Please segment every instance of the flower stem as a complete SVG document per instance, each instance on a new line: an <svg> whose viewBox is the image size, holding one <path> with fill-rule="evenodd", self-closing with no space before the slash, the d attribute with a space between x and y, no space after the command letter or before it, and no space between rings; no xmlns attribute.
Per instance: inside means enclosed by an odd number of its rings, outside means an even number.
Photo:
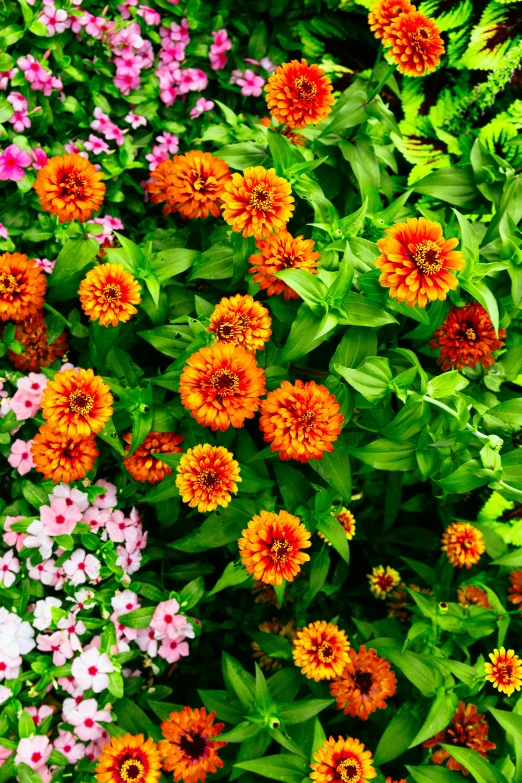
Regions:
<svg viewBox="0 0 522 783"><path fill-rule="evenodd" d="M369 103L373 100L383 87L394 72L397 66L394 64L388 66L388 68L386 72L377 85L372 91L369 95L367 99L367 103Z"/></svg>
<svg viewBox="0 0 522 783"><path fill-rule="evenodd" d="M50 305L48 303L44 303L44 308L50 312L61 320L70 328L72 328L72 325L68 319L67 319L60 313Z"/></svg>

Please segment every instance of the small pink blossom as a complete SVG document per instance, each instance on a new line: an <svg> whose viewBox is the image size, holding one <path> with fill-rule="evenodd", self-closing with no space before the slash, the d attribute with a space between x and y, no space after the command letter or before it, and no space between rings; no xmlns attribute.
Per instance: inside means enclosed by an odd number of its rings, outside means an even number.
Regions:
<svg viewBox="0 0 522 783"><path fill-rule="evenodd" d="M89 506L88 498L87 494L64 483L60 483L55 486L51 495L48 496L52 504L54 498L63 499L67 507L76 506L82 514Z"/></svg>
<svg viewBox="0 0 522 783"><path fill-rule="evenodd" d="M114 671L114 667L106 653L101 653L95 647L85 651L75 658L72 664L72 673L79 685L85 690L91 688L95 693L99 693L107 688L109 684L109 674Z"/></svg>
<svg viewBox="0 0 522 783"><path fill-rule="evenodd" d="M53 709L47 705L43 705L39 707L30 706L25 708L27 712L31 715L36 726L38 727L44 719L54 714Z"/></svg>
<svg viewBox="0 0 522 783"><path fill-rule="evenodd" d="M110 151L109 145L101 138L94 135L90 133L88 141L84 141L84 148L96 155L109 153Z"/></svg>
<svg viewBox="0 0 522 783"><path fill-rule="evenodd" d="M20 740L17 749L15 759L15 764L26 763L32 770L37 771L46 764L49 759L52 750L52 746L47 736L43 735L35 735L30 738L24 738Z"/></svg>
<svg viewBox="0 0 522 783"><path fill-rule="evenodd" d="M104 729L100 726L100 722L110 723L112 719L109 711L105 710L99 710L97 701L94 699L88 699L82 701L74 708L67 713L65 721L74 727L74 732L79 739L85 741L94 740L102 736Z"/></svg>
<svg viewBox="0 0 522 783"><path fill-rule="evenodd" d="M0 155L0 180L8 180L17 182L25 177L25 173L24 169L31 165L32 159L30 154L26 151L21 149L15 144L10 144Z"/></svg>
<svg viewBox="0 0 522 783"><path fill-rule="evenodd" d="M158 651L158 655L163 658L169 663L173 663L179 660L179 658L188 656L190 651L188 643L185 640L184 636L180 635L177 639L164 638Z"/></svg>
<svg viewBox="0 0 522 783"><path fill-rule="evenodd" d="M47 377L40 373L30 372L26 377L20 377L17 381L17 388L32 394L40 401L47 383Z"/></svg>
<svg viewBox="0 0 522 783"><path fill-rule="evenodd" d="M1 223L0 224L0 238L7 240L9 237L9 233L7 228ZM7 392L2 393L1 389L0 392L0 397L2 397L7 396Z"/></svg>
<svg viewBox="0 0 522 783"><path fill-rule="evenodd" d="M11 408L14 412L18 421L23 421L30 418L34 418L40 409L40 400L34 395L23 390L18 390L11 400Z"/></svg>
<svg viewBox="0 0 522 783"><path fill-rule="evenodd" d="M22 657L18 655L14 656L7 655L4 651L0 649L0 680L6 679L8 680L17 679L19 675L22 662Z"/></svg>
<svg viewBox="0 0 522 783"><path fill-rule="evenodd" d="M27 113L28 106L28 102L22 94L18 92L11 92L7 97L7 101L12 105L13 111L18 112Z"/></svg>
<svg viewBox="0 0 522 783"><path fill-rule="evenodd" d="M179 148L179 140L177 135L164 131L163 134L156 137L156 142L160 145L165 147L167 152L171 154L175 154Z"/></svg>
<svg viewBox="0 0 522 783"><path fill-rule="evenodd" d="M159 13L153 9L144 5L140 5L137 10L137 14L144 19L146 25L153 26L159 26L161 22L161 17Z"/></svg>
<svg viewBox="0 0 522 783"><path fill-rule="evenodd" d="M73 651L69 640L66 634L62 631L56 631L50 635L46 634L40 634L37 638L37 649L43 652L53 652L53 657L52 659L55 666L64 666L66 662L73 657Z"/></svg>
<svg viewBox="0 0 522 783"><path fill-rule="evenodd" d="M53 541L45 533L43 523L39 520L33 520L27 529L27 534L24 543L25 547L32 548L38 548L41 555L44 560L45 560L51 557L53 546Z"/></svg>
<svg viewBox="0 0 522 783"><path fill-rule="evenodd" d="M82 517L82 513L74 504L68 505L66 499L62 498L56 498L51 501L51 506L42 506L40 509L40 516L44 526L44 531L47 536L57 536L65 534L70 534L74 531L77 522L81 521Z"/></svg>
<svg viewBox="0 0 522 783"><path fill-rule="evenodd" d="M47 164L48 160L47 156L45 152L42 148L38 147L38 148L32 150L33 162L33 169L39 170Z"/></svg>
<svg viewBox="0 0 522 783"><path fill-rule="evenodd" d="M4 523L4 530L2 536L4 543L9 547L15 547L18 553L24 547L25 533L18 533L11 530L11 526L22 519L24 519L24 516L6 516Z"/></svg>
<svg viewBox="0 0 522 783"><path fill-rule="evenodd" d="M133 112L129 112L125 117L125 121L130 124L133 129L136 129L141 126L146 126L147 122L146 118Z"/></svg>
<svg viewBox="0 0 522 783"><path fill-rule="evenodd" d="M257 75L251 70L247 69L241 77L236 77L235 82L241 89L241 95L258 97L262 94L262 90L265 83L265 80L261 77Z"/></svg>
<svg viewBox="0 0 522 783"><path fill-rule="evenodd" d="M169 599L158 604L154 612L150 625L154 630L161 634L165 634L171 638L174 638L182 625L186 622L184 616L177 614L179 610L180 606L176 599Z"/></svg>
<svg viewBox="0 0 522 783"><path fill-rule="evenodd" d="M47 4L39 18L39 19L47 28L49 35L53 36L57 33L63 33L67 28L71 26L71 22L67 13L64 9L56 9L53 4Z"/></svg>
<svg viewBox="0 0 522 783"><path fill-rule="evenodd" d="M116 548L118 556L116 561L116 565L120 566L126 574L130 575L138 571L141 565L142 555L138 549L131 551L126 547L120 546Z"/></svg>
<svg viewBox="0 0 522 783"><path fill-rule="evenodd" d="M35 265L40 268L47 274L51 274L54 268L56 261L51 261L45 258L40 259L35 259Z"/></svg>
<svg viewBox="0 0 522 783"><path fill-rule="evenodd" d="M127 74L116 75L113 81L115 85L120 91L123 96L127 96L134 90L139 89L141 82L139 74L125 73Z"/></svg>
<svg viewBox="0 0 522 783"><path fill-rule="evenodd" d="M9 588L15 583L16 577L20 569L20 562L14 555L13 550L8 550L0 559L0 582L5 588Z"/></svg>
<svg viewBox="0 0 522 783"><path fill-rule="evenodd" d="M149 171L154 171L161 163L169 158L169 154L166 148L162 145L155 145L152 150L152 152L145 155L145 157L149 162Z"/></svg>
<svg viewBox="0 0 522 783"><path fill-rule="evenodd" d="M232 48L232 44L228 37L227 29L222 29L212 32L214 43L210 46L209 53L210 65L213 70L222 70L225 66L227 62L226 52Z"/></svg>
<svg viewBox="0 0 522 783"><path fill-rule="evenodd" d="M213 101L205 99L206 98L202 97L197 100L195 105L190 112L190 118L195 119L200 116L205 112L213 109L215 105Z"/></svg>
<svg viewBox="0 0 522 783"><path fill-rule="evenodd" d="M114 124L112 122L105 132L105 138L108 140L115 140L118 147L124 143L124 137L128 130L127 128L123 131L117 126Z"/></svg>
<svg viewBox="0 0 522 783"><path fill-rule="evenodd" d="M70 584L75 585L81 584L85 582L87 578L91 581L96 581L99 577L100 561L91 554L87 554L84 549L79 549L72 553L70 558L63 563L63 568L69 579Z"/></svg>
<svg viewBox="0 0 522 783"><path fill-rule="evenodd" d="M89 525L92 533L96 534L101 530L105 531L106 524L110 519L110 514L108 511L104 511L95 507L90 507L84 514L82 521ZM107 537L106 533L101 537L105 541Z"/></svg>
<svg viewBox="0 0 522 783"><path fill-rule="evenodd" d="M80 760L85 756L85 747L82 743L77 741L76 737L71 732L58 729L59 735L54 741L54 749L60 752L66 757L69 764L74 764Z"/></svg>
<svg viewBox="0 0 522 783"><path fill-rule="evenodd" d="M104 113L100 107L96 107L93 112L94 120L90 123L90 127L95 131L105 133L108 127L112 124L110 119L108 115Z"/></svg>
<svg viewBox="0 0 522 783"><path fill-rule="evenodd" d="M158 642L160 635L152 628L139 629L135 642L143 653L145 653L148 657L153 658L157 656L158 652Z"/></svg>
<svg viewBox="0 0 522 783"><path fill-rule="evenodd" d="M13 79L19 69L18 68L14 68L8 71L0 71L0 90L6 90L9 85L9 81Z"/></svg>
<svg viewBox="0 0 522 783"><path fill-rule="evenodd" d="M63 582L63 570L56 568L54 559L50 558L32 567L29 560L27 562L28 572L28 576L36 581L41 581L44 585L56 588L60 590ZM27 539L25 545L28 546Z"/></svg>
<svg viewBox="0 0 522 783"><path fill-rule="evenodd" d="M57 622L57 627L66 634L69 640L71 647L74 652L79 652L82 648L81 642L79 637L86 633L86 627L82 620L77 620L75 615L71 612L67 617L63 617Z"/></svg>
<svg viewBox="0 0 522 783"><path fill-rule="evenodd" d="M32 440L25 442L20 439L17 439L12 443L10 456L8 457L8 461L11 466L16 469L20 475L24 475L35 467L32 456L31 451Z"/></svg>
<svg viewBox="0 0 522 783"><path fill-rule="evenodd" d="M203 70L194 68L188 68L186 69L178 69L175 73L175 77L178 84L180 94L185 94L191 91L201 91L207 88L208 78Z"/></svg>

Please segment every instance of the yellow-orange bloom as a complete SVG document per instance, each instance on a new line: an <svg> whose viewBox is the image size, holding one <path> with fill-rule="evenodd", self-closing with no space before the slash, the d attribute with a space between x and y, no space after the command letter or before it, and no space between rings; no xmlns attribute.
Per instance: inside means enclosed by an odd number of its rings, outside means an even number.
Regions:
<svg viewBox="0 0 522 783"><path fill-rule="evenodd" d="M304 463L311 459L321 459L324 453L333 451L333 442L337 440L344 418L339 412L340 407L335 398L327 388L312 381L305 383L298 379L294 385L284 380L281 387L268 393L267 398L261 404L260 428L264 435L264 441L271 443L271 451L279 451L280 458L284 460L292 458Z"/></svg>
<svg viewBox="0 0 522 783"><path fill-rule="evenodd" d="M104 384L101 377L95 375L92 369L69 369L58 373L54 377L53 381L48 381L44 390L41 404L43 416L51 427L56 431L74 438L79 437L84 437L100 432L113 413L112 404L113 399L108 386Z"/></svg>
<svg viewBox="0 0 522 783"><path fill-rule="evenodd" d="M390 48L388 55L401 73L413 77L422 76L433 71L440 62L440 57L445 51L444 44L439 31L432 19L415 10L408 13L400 13L383 32L383 45Z"/></svg>
<svg viewBox="0 0 522 783"><path fill-rule="evenodd" d="M238 542L240 554L247 573L252 574L255 580L274 585L281 585L283 581L292 582L301 569L301 565L311 558L301 550L311 546L310 533L298 518L282 510L277 514L262 510L259 516L255 515L242 532L242 537Z"/></svg>
<svg viewBox="0 0 522 783"><path fill-rule="evenodd" d="M470 585L458 589L458 603L465 608L467 608L471 605L477 605L491 610L492 608L489 602L488 594L480 588Z"/></svg>
<svg viewBox="0 0 522 783"><path fill-rule="evenodd" d="M518 569L510 573L509 578L511 586L508 590L508 600L514 604L520 606L522 612L522 570Z"/></svg>
<svg viewBox="0 0 522 783"><path fill-rule="evenodd" d="M331 107L334 102L331 81L320 67L314 64L310 65L304 59L300 61L293 60L278 67L274 73L269 77L265 90L267 94L267 105L271 115L275 117L278 122L289 128L296 128L300 129L310 124L316 124L327 118L331 111Z"/></svg>
<svg viewBox="0 0 522 783"><path fill-rule="evenodd" d="M91 321L98 321L101 326L116 326L121 322L126 322L138 311L134 305L141 303L140 291L141 287L132 274L125 270L122 264L105 263L95 267L88 272L82 281L78 292L83 310Z"/></svg>
<svg viewBox="0 0 522 783"><path fill-rule="evenodd" d="M159 750L164 759L163 764L163 770L173 772L174 782L183 779L184 783L196 783L204 781L208 773L215 773L219 767L223 767L224 763L219 757L217 751L227 744L216 739L224 727L223 723L214 723L215 712L207 713L204 708L193 710L189 707L185 707L180 711L171 713L169 718L161 724L161 730L165 739L158 742Z"/></svg>
<svg viewBox="0 0 522 783"><path fill-rule="evenodd" d="M223 447L215 447L208 444L202 444L190 449L183 455L177 468L178 474L176 481L183 502L188 503L190 507L197 507L199 512L214 511L218 506L227 507L231 499L231 493L235 494L238 490L237 483L241 481L239 466L231 453Z"/></svg>
<svg viewBox="0 0 522 783"><path fill-rule="evenodd" d="M146 741L143 734L134 735L128 734L110 738L110 743L104 745L101 755L98 757L95 775L97 783L155 783L161 777L161 756L154 741L149 737Z"/></svg>
<svg viewBox="0 0 522 783"><path fill-rule="evenodd" d="M294 208L294 200L289 182L284 178L277 176L273 168L267 170L260 166L245 169L242 175L236 172L226 184L221 197L224 204L223 217L235 232L241 233L245 237L253 236L261 238L285 228Z"/></svg>
<svg viewBox="0 0 522 783"><path fill-rule="evenodd" d="M375 265L382 271L379 280L381 286L389 288L390 296L411 306L425 307L428 301L445 300L448 291L457 289L458 281L453 273L462 269L465 262L462 253L454 250L458 243L457 238L444 239L441 224L422 218L408 218L406 223L397 223L392 228L384 230L388 236L376 242L382 254L375 260Z"/></svg>
<svg viewBox="0 0 522 783"><path fill-rule="evenodd" d="M448 559L454 567L462 568L464 566L469 569L473 565L479 562L481 554L485 551L485 543L482 533L475 527L469 523L463 522L456 522L449 525L446 529L442 537L442 551L447 552Z"/></svg>
<svg viewBox="0 0 522 783"><path fill-rule="evenodd" d="M48 329L42 312L38 313L15 325L15 339L23 345L23 353L17 354L8 350L8 356L15 368L22 372L39 372L41 368L50 366L55 359L63 356L68 347L66 333L59 335L52 344L48 345Z"/></svg>
<svg viewBox="0 0 522 783"><path fill-rule="evenodd" d="M381 565L373 568L372 573L368 575L370 585L370 589L374 596L383 600L401 583L401 578L399 572L388 566L385 567Z"/></svg>
<svg viewBox="0 0 522 783"><path fill-rule="evenodd" d="M151 203L161 203L165 202L163 209L163 214L167 215L176 210L175 207L170 205L167 193L169 185L171 173L174 165L172 159L168 158L161 162L151 174L151 177L146 186L146 190L150 197Z"/></svg>
<svg viewBox="0 0 522 783"><path fill-rule="evenodd" d="M367 720L370 714L379 709L387 708L386 700L396 692L396 678L386 658L378 656L375 650L361 646L357 654L353 648L349 650L349 661L346 665L340 679L330 684L331 695L337 700L337 708L350 716L363 720Z"/></svg>
<svg viewBox="0 0 522 783"><path fill-rule="evenodd" d="M508 696L511 696L515 690L519 691L522 686L522 662L518 655L510 648L507 652L503 646L500 650L496 649L488 655L492 663L486 662L484 665L486 676L486 680L492 682L494 686L499 692L504 693Z"/></svg>
<svg viewBox="0 0 522 783"><path fill-rule="evenodd" d="M208 347L203 347L189 358L180 379L179 391L183 405L199 423L212 429L224 431L231 425L236 428L244 426L245 419L252 418L259 407L261 397L265 392L265 373L257 364L254 356L243 348L232 344L216 343Z"/></svg>
<svg viewBox="0 0 522 783"><path fill-rule="evenodd" d="M81 480L92 468L99 453L96 447L95 439L93 435L83 438L73 438L51 426L47 424L42 426L33 439L31 447L31 452L36 470L44 475L45 479L51 479L57 483L62 481L68 484L74 481Z"/></svg>
<svg viewBox="0 0 522 783"><path fill-rule="evenodd" d="M385 783L406 783L406 779L402 778L399 780L394 780L391 776L387 776L386 779Z"/></svg>
<svg viewBox="0 0 522 783"><path fill-rule="evenodd" d="M83 222L91 217L92 213L100 208L103 202L106 188L102 181L104 174L96 170L93 164L78 154L51 157L45 166L38 171L34 187L39 197L42 209L58 216L59 222L70 222L76 220Z"/></svg>
<svg viewBox="0 0 522 783"><path fill-rule="evenodd" d="M466 366L474 367L479 362L486 370L496 361L491 352L499 350L504 344L503 339L506 335L505 329L499 329L497 336L487 311L479 303L473 302L460 308L456 307L452 308L441 325L434 333L429 343L433 351L440 347L440 356L437 360L444 370L454 369L459 370Z"/></svg>
<svg viewBox="0 0 522 783"><path fill-rule="evenodd" d="M408 0L374 0L371 6L368 21L371 30L378 39L382 38L386 30L400 13L408 13L416 10L415 6Z"/></svg>
<svg viewBox="0 0 522 783"><path fill-rule="evenodd" d="M223 297L210 316L210 324L207 330L214 334L218 342L239 345L251 353L264 349L264 344L269 340L272 333L270 328L271 320L267 309L260 303L256 301L249 295L237 294L229 298Z"/></svg>
<svg viewBox="0 0 522 783"><path fill-rule="evenodd" d="M314 762L310 765L313 771L309 777L317 783L362 783L376 777L377 773L373 766L372 752L364 749L365 745L357 739L350 737L344 738L340 735L337 740L331 736L325 740L314 754Z"/></svg>
<svg viewBox="0 0 522 783"><path fill-rule="evenodd" d="M167 475L172 474L172 468L161 460L152 455L157 453L172 454L181 452L179 445L185 438L181 435L173 433L150 432L139 447L129 456L125 457L123 461L125 468L137 481L153 483L160 481ZM126 433L123 440L128 444L125 449L128 453L132 439L132 433Z"/></svg>
<svg viewBox="0 0 522 783"><path fill-rule="evenodd" d="M16 252L0 254L0 320L5 321L11 319L15 321L22 321L40 312L44 304L44 296L47 285L44 272L35 265L35 261L22 254Z"/></svg>
<svg viewBox="0 0 522 783"><path fill-rule="evenodd" d="M252 267L249 271L254 275L254 281L258 283L261 289L266 290L269 297L283 293L285 299L300 297L291 287L275 276L276 273L287 269L300 269L317 275L318 261L320 253L313 251L315 243L310 239L305 239L302 235L294 238L287 230L280 230L278 234L267 239L260 239L255 243L261 254L252 254L248 260Z"/></svg>
<svg viewBox="0 0 522 783"><path fill-rule="evenodd" d="M343 507L338 514L334 509L331 513L331 515L336 517L337 521L341 524L345 531L347 540L352 540L355 534L356 521L354 515L347 509ZM318 532L319 537L326 541L330 547L331 543L323 533Z"/></svg>
<svg viewBox="0 0 522 783"><path fill-rule="evenodd" d="M316 621L299 631L293 647L293 656L295 665L301 668L302 673L308 678L317 682L321 680L330 680L341 676L345 666L349 661L348 653L350 644L344 631L339 629L336 625L320 621Z"/></svg>

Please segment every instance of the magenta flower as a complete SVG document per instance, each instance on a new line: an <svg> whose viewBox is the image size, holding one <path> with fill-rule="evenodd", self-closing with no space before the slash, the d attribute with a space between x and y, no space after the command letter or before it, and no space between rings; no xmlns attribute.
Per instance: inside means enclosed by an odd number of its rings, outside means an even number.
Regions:
<svg viewBox="0 0 522 783"><path fill-rule="evenodd" d="M40 15L39 19L47 28L49 35L53 36L57 33L61 33L72 25L67 12L62 9L56 9L53 4L45 6L43 13Z"/></svg>
<svg viewBox="0 0 522 783"><path fill-rule="evenodd" d="M12 531L11 526L25 517L21 516L6 516L4 524L4 530L2 536L4 543L9 547L15 547L18 553L24 547L25 533L19 533Z"/></svg>
<svg viewBox="0 0 522 783"><path fill-rule="evenodd" d="M10 144L3 152L0 156L0 180L8 180L17 182L21 180L25 177L25 173L24 169L31 165L32 159L30 154L26 151L21 149L15 144Z"/></svg>
<svg viewBox="0 0 522 783"><path fill-rule="evenodd" d="M85 741L96 739L102 736L104 730L99 724L103 722L107 723L113 721L110 712L106 710L99 710L97 701L94 699L81 700L71 711L64 715L65 721L76 728L74 732L79 739Z"/></svg>
<svg viewBox="0 0 522 783"><path fill-rule="evenodd" d="M12 468L17 469L20 475L24 475L35 467L31 452L32 439L26 442L20 439L16 439L11 446L11 452L8 461Z"/></svg>
<svg viewBox="0 0 522 783"><path fill-rule="evenodd" d="M156 142L161 145L165 146L168 153L174 154L178 151L179 147L179 141L178 136L170 133L171 132L164 131L163 134L156 137Z"/></svg>
<svg viewBox="0 0 522 783"><path fill-rule="evenodd" d="M56 261L51 261L45 258L40 259L35 259L35 265L43 269L47 274L51 274L54 268Z"/></svg>
<svg viewBox="0 0 522 783"><path fill-rule="evenodd" d="M136 129L141 126L146 126L147 122L146 118L140 115L136 114L130 111L125 117L125 121L130 124L133 129Z"/></svg>
<svg viewBox="0 0 522 783"><path fill-rule="evenodd" d="M185 640L185 636L179 635L177 639L164 638L161 643L161 646L158 651L158 655L163 658L169 663L173 663L177 661L182 657L188 656L190 651L188 643Z"/></svg>
<svg viewBox="0 0 522 783"><path fill-rule="evenodd" d="M144 19L146 25L153 26L159 26L161 22L161 17L159 13L153 9L144 5L138 6L137 14Z"/></svg>
<svg viewBox="0 0 522 783"><path fill-rule="evenodd" d="M34 158L33 167L38 170L42 168L46 165L48 161L47 156L45 152L42 148L37 148L32 150L33 160Z"/></svg>
<svg viewBox="0 0 522 783"><path fill-rule="evenodd" d="M248 68L241 77L235 77L235 82L241 89L242 95L258 97L262 94L262 90L266 80L257 75Z"/></svg>
<svg viewBox="0 0 522 783"><path fill-rule="evenodd" d="M74 764L80 760L85 756L85 747L80 741L79 743L73 733L59 728L58 730L59 736L53 741L54 749L60 752L66 757L69 764Z"/></svg>
<svg viewBox="0 0 522 783"><path fill-rule="evenodd" d="M96 155L109 153L110 151L109 145L100 137L90 134L88 141L84 142L84 148Z"/></svg>

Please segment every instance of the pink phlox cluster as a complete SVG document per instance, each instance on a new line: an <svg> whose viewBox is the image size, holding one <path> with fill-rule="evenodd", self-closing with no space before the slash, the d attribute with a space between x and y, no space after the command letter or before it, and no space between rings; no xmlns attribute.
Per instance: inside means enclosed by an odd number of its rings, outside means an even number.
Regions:
<svg viewBox="0 0 522 783"><path fill-rule="evenodd" d="M259 97L262 93L265 82L264 78L254 73L252 70L248 69L243 72L239 69L236 69L231 72L230 84L234 84L240 87L242 95L249 97Z"/></svg>
<svg viewBox="0 0 522 783"><path fill-rule="evenodd" d="M14 77L18 73L19 69L15 67L7 71L0 71L0 90L5 90L9 87L9 83Z"/></svg>
<svg viewBox="0 0 522 783"><path fill-rule="evenodd" d="M122 130L110 120L109 116L99 107L96 107L93 112L94 116L94 120L90 123L90 127L95 131L102 134L106 140L114 140L119 147L124 143L124 137L128 130L129 129Z"/></svg>
<svg viewBox="0 0 522 783"><path fill-rule="evenodd" d="M101 217L97 217L87 223L87 225L94 224L101 226L103 230L102 232L92 236L101 244L107 239L111 241L114 239L114 231L119 231L124 228L123 223L118 218L108 215ZM115 501L113 505L116 505Z"/></svg>
<svg viewBox="0 0 522 783"><path fill-rule="evenodd" d="M44 0L44 8L39 17L39 21L41 22L46 26L49 36L53 36L58 33L62 33L67 29L71 27L71 20L66 10L56 8L52 0Z"/></svg>
<svg viewBox="0 0 522 783"><path fill-rule="evenodd" d="M11 445L11 451L8 460L9 464L18 471L19 475L24 475L35 467L31 451L32 440L27 441L27 442L17 438Z"/></svg>
<svg viewBox="0 0 522 783"><path fill-rule="evenodd" d="M205 99L204 97L200 97L196 102L195 106L191 109L190 114L190 119L195 119L200 116L205 112L213 109L215 105L213 101Z"/></svg>
<svg viewBox="0 0 522 783"><path fill-rule="evenodd" d="M27 376L19 378L16 383L17 389L10 402L10 407L14 412L18 421L22 421L34 417L40 409L43 391L47 383L47 379L45 375L31 372Z"/></svg>
<svg viewBox="0 0 522 783"><path fill-rule="evenodd" d="M13 130L17 133L24 133L25 130L31 127L31 121L29 117L28 106L28 102L20 92L12 92L7 97L7 101L13 106L13 115L9 118L9 122L13 125Z"/></svg>
<svg viewBox="0 0 522 783"><path fill-rule="evenodd" d="M9 144L6 148L0 155L0 180L4 181L8 180L16 182L22 180L25 176L25 169L31 165L33 159L30 153L25 150L21 149L15 144Z"/></svg>
<svg viewBox="0 0 522 783"><path fill-rule="evenodd" d="M223 28L217 31L212 32L212 34L214 41L211 45L209 51L210 67L211 65L212 70L221 70L227 65L227 57L226 52L232 49L232 44L228 36L227 30Z"/></svg>
<svg viewBox="0 0 522 783"><path fill-rule="evenodd" d="M42 268L46 274L51 274L54 268L56 260L52 261L46 258L39 258L35 260L35 266Z"/></svg>
<svg viewBox="0 0 522 783"><path fill-rule="evenodd" d="M31 90L42 91L46 97L51 95L53 89L62 91L63 87L61 79L53 76L51 71L46 69L33 55L29 54L17 60L17 65L23 73L26 80L31 86Z"/></svg>

